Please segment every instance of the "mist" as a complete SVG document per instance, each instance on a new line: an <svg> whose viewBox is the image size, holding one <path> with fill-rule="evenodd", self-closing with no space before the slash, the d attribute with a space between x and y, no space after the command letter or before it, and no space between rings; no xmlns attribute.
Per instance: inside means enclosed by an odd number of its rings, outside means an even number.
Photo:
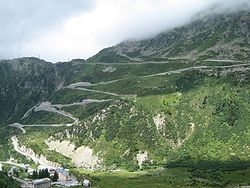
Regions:
<svg viewBox="0 0 250 188"><path fill-rule="evenodd" d="M198 14L208 11L213 14L232 11L237 11L243 8L250 8L250 2L247 0L153 0L78 0L71 1L65 0L26 0L25 2L20 0L9 0L0 3L0 23L2 27L0 34L0 58L2 59L26 56L33 56L42 58L52 62L65 61L76 58L87 58L95 54L102 49L128 39L145 39L172 28L180 26L189 22Z"/></svg>

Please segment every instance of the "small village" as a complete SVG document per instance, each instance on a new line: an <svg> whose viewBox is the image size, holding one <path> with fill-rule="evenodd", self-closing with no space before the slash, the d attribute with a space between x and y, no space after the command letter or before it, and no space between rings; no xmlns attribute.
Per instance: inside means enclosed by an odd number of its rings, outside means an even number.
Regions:
<svg viewBox="0 0 250 188"><path fill-rule="evenodd" d="M0 162L0 171L6 172L8 176L13 178L14 179L18 182L19 182L22 188L50 188L51 186L56 187L71 187L78 186L87 187L91 187L91 183L88 179L84 179L80 182L72 175L70 174L69 170L61 167L56 168L52 167L44 166L40 165L35 169L31 168L29 164L26 164L22 165L14 162L8 161L10 162Z"/></svg>

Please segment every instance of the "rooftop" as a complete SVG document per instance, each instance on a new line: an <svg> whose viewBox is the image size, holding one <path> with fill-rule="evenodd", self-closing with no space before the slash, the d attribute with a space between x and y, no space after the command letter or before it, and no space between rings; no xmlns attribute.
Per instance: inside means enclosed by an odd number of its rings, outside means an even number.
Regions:
<svg viewBox="0 0 250 188"><path fill-rule="evenodd" d="M59 168L58 167L57 172L63 174L65 176L69 176L69 172L61 168Z"/></svg>
<svg viewBox="0 0 250 188"><path fill-rule="evenodd" d="M52 182L51 181L49 178L42 178L44 179L39 179L33 180L33 184L40 184Z"/></svg>

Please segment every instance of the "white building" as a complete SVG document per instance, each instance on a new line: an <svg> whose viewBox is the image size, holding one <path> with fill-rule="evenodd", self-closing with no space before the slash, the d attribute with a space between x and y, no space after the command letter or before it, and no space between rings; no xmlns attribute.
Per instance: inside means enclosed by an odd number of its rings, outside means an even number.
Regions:
<svg viewBox="0 0 250 188"><path fill-rule="evenodd" d="M83 186L88 187L92 186L91 185L91 182L89 180L85 179L84 178L83 185Z"/></svg>

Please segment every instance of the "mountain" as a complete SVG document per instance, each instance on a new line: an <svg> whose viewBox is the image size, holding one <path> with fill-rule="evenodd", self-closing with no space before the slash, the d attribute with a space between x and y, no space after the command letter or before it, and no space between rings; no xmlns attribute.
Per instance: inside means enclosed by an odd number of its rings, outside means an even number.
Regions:
<svg viewBox="0 0 250 188"><path fill-rule="evenodd" d="M73 74L81 65L75 65L71 63L61 63L53 64L40 59L31 57L21 58L10 60L4 60L0 61L0 89L1 87L0 96L0 124L10 123L21 117L22 113L23 113L36 104L40 101L44 100L48 97L54 92L58 90L63 86L65 81L68 76Z"/></svg>
<svg viewBox="0 0 250 188"><path fill-rule="evenodd" d="M91 173L90 177L94 184L99 185L107 181L103 187L120 187L116 184L120 180L128 182L124 187L140 187L154 187L155 183L161 187L233 187L243 185L249 185L250 151L249 145L250 141L249 116L250 103L249 40L249 11L242 11L203 17L195 20L189 24L163 33L153 38L140 41L128 41L103 50L96 55L87 60L78 59L68 62L54 64L35 58L24 58L0 61L0 83L1 87L0 110L0 118L2 125L0 135L0 160L7 160L11 157L15 158L18 163L29 163L35 166L34 162L28 160L12 146L16 143L20 145L23 152L27 152L51 165L60 165L70 169L74 175L82 179L89 175L83 170L109 171L107 175ZM125 178L116 176L125 175L128 171L139 172L130 174ZM111 171L126 171L122 175L112 174ZM145 172L140 175L139 171Z"/></svg>
<svg viewBox="0 0 250 188"><path fill-rule="evenodd" d="M250 15L249 11L243 11L241 12L236 12L225 14L217 14L212 16L210 15L200 18L195 18L194 21L184 26L173 29L160 34L153 38L140 41L127 41L101 51L95 56L90 58L89 61L98 62L106 62L110 63L115 62L143 61L152 60L160 61L161 60L174 58L181 59L194 59L194 60L215 58L216 59L248 60L250 59L249 53L250 37L250 25L249 23Z"/></svg>
<svg viewBox="0 0 250 188"><path fill-rule="evenodd" d="M19 111L23 112L23 109L34 105L39 101L49 96L59 85L62 79L59 75L53 64L44 61L39 59L33 58L22 58L20 59L8 60L4 60L0 62L0 71L1 79L0 77L1 93L1 97L0 101L1 111L0 119L8 122L9 120L14 119L18 116Z"/></svg>

